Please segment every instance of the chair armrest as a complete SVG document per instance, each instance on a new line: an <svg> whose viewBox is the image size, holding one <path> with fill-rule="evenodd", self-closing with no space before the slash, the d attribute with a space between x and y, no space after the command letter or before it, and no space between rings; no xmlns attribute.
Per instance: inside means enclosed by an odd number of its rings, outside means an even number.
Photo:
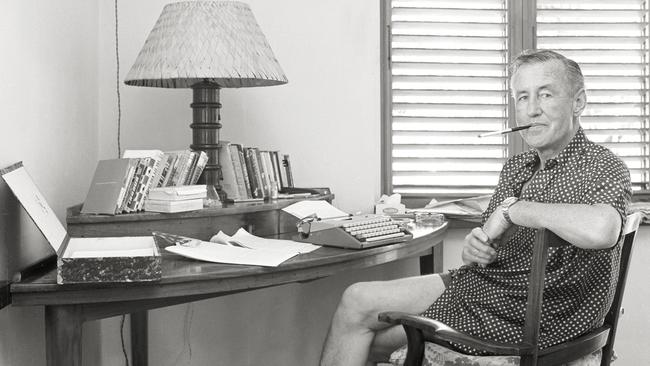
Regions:
<svg viewBox="0 0 650 366"><path fill-rule="evenodd" d="M421 316L400 312L384 312L379 314L378 319L381 321L410 328L416 329L422 333L425 340L432 342L440 341L459 343L477 350L502 355L512 355L519 356L532 353L533 348L531 345L521 344L511 344L489 341L474 337L458 331L448 326L441 322Z"/></svg>

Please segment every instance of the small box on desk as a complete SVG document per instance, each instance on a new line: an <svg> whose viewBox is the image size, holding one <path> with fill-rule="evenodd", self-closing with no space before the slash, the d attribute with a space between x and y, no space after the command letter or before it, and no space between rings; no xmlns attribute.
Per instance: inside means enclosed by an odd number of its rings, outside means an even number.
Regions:
<svg viewBox="0 0 650 366"><path fill-rule="evenodd" d="M151 235L145 236L119 237L83 237L71 238L46 201L21 163L17 163L7 168L0 170L1 175L54 250L57 256L57 284L70 283L155 281L161 279L161 258L160 251Z"/></svg>
<svg viewBox="0 0 650 366"><path fill-rule="evenodd" d="M159 250L152 236L140 236L136 237L77 238L67 238L57 253L57 284L68 283L124 282L153 281L160 280L162 275L161 264L162 258Z"/></svg>

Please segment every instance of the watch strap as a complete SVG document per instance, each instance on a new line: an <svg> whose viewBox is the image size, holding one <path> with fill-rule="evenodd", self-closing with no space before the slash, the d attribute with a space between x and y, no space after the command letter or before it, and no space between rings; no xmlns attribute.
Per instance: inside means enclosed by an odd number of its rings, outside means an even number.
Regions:
<svg viewBox="0 0 650 366"><path fill-rule="evenodd" d="M508 197L502 202L501 206L501 210L504 217L507 222L512 225L514 224L511 219L509 213L509 211L510 207L518 201L518 197Z"/></svg>

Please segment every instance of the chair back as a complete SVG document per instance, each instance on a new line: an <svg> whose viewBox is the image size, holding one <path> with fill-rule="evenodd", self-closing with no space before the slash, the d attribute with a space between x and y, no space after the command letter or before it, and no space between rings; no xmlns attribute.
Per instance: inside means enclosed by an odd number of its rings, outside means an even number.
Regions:
<svg viewBox="0 0 650 366"><path fill-rule="evenodd" d="M549 248L559 246L570 245L550 230L538 230L536 242L533 252L525 322L524 331L524 344L531 345L535 351L530 355L522 355L521 366L536 365L539 354L539 337L541 318L541 313L545 271ZM604 343L601 361L601 366L606 366L610 363L616 332L616 328L626 281L633 246L636 234L643 215L639 212L627 216L625 226L623 230L624 239L622 244L619 269L619 275L614 298L609 311L604 321L604 325L610 328L606 343Z"/></svg>
<svg viewBox="0 0 650 366"><path fill-rule="evenodd" d="M610 326L611 330L606 345L604 346L601 361L601 366L607 366L610 364L613 352L613 347L617 330L618 321L622 306L622 302L625 289L631 256L633 251L636 234L643 217L641 213L637 212L627 216L626 224L623 231L624 238L621 250L618 281L614 298L609 311L605 318L604 323Z"/></svg>

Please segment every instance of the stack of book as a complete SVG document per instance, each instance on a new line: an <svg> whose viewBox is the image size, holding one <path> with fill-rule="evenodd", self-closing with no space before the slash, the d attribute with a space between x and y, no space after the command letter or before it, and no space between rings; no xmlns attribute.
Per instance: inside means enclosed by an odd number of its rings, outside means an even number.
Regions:
<svg viewBox="0 0 650 366"><path fill-rule="evenodd" d="M240 144L221 141L219 149L219 163L221 167L223 180L221 185L229 200L238 201L245 201L255 199L263 199L271 197L277 191L287 187L294 186L289 155L281 154L277 151L271 151L261 150L256 147L244 147Z"/></svg>
<svg viewBox="0 0 650 366"><path fill-rule="evenodd" d="M183 150L166 152L158 150L126 150L122 159L111 159L99 161L88 193L80 213L89 214L119 214L136 212L144 210L145 199L152 188L161 187L192 185L197 182L208 160L207 153L200 151Z"/></svg>
<svg viewBox="0 0 650 366"><path fill-rule="evenodd" d="M207 197L207 190L205 185L188 185L186 186L160 187L151 189L145 201L144 206L145 211L170 213L197 210L203 208L203 199Z"/></svg>

